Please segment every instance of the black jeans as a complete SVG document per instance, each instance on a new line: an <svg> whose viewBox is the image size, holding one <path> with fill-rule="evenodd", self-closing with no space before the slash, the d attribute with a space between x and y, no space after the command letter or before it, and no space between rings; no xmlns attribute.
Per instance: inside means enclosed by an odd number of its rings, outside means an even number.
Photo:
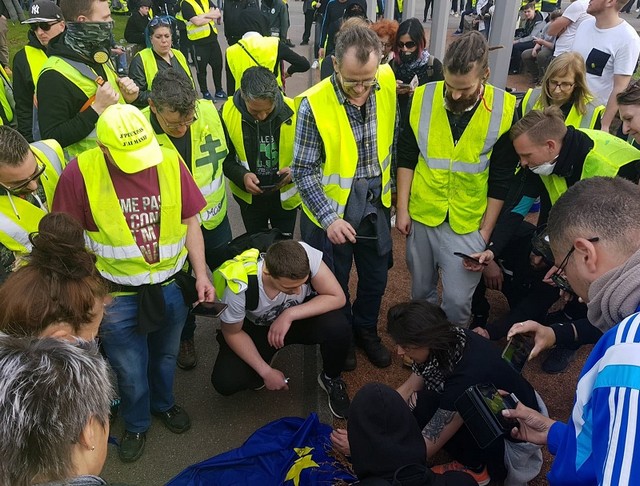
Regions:
<svg viewBox="0 0 640 486"><path fill-rule="evenodd" d="M312 27L315 14L315 9L311 9L304 12L305 22L304 31L302 39L303 42L309 42Z"/></svg>
<svg viewBox="0 0 640 486"><path fill-rule="evenodd" d="M351 331L340 310L335 310L310 318L294 321L285 337L284 345L297 344L303 344L307 345L320 344L324 372L328 377L333 378L340 376L347 354L351 340ZM227 396L249 388L260 386L263 382L261 377L229 347L221 331L217 331L217 340L220 347L211 377L211 381L215 389L222 395ZM257 326L245 318L243 325L243 329L251 338L262 358L268 363L273 357L277 350L269 345L267 338L269 326Z"/></svg>
<svg viewBox="0 0 640 486"><path fill-rule="evenodd" d="M280 199L280 193L276 191L270 194L261 196L253 196L251 205L239 198L234 196L234 198L240 207L241 215L245 228L248 233L254 233L271 228L278 228L284 233L293 233L295 226L298 211L297 209L289 210L283 208Z"/></svg>
<svg viewBox="0 0 640 486"><path fill-rule="evenodd" d="M432 6L433 0L425 0L425 4L423 17L423 21L426 21L428 17L428 12L431 6L431 11L433 15L433 10Z"/></svg>
<svg viewBox="0 0 640 486"><path fill-rule="evenodd" d="M343 310L345 316L354 329L362 328L367 329L377 329L378 318L382 297L386 288L388 272L392 262L392 253L379 256L376 241L360 239L355 244L347 243L340 245L333 245L326 236L326 232L309 220L305 213L301 214L301 235L304 242L323 252L323 260L332 271L340 284L346 296L346 303ZM357 269L358 279L355 299L352 305L349 290L349 277L354 261ZM367 220L357 229L357 234L365 236L375 235L375 231L371 223Z"/></svg>
<svg viewBox="0 0 640 486"><path fill-rule="evenodd" d="M211 66L214 83L216 92L223 89L222 80L222 74L223 62L221 49L216 37L214 35L214 41L206 44L192 44L194 49L198 83L202 93L209 91L207 85L207 66Z"/></svg>

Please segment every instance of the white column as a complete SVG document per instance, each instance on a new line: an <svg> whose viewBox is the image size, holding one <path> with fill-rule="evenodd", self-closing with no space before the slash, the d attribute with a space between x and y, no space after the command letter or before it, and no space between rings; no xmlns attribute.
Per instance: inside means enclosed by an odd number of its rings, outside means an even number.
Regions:
<svg viewBox="0 0 640 486"><path fill-rule="evenodd" d="M503 46L503 48L489 52L489 66L491 71L489 82L493 85L500 88L506 87L509 66L518 14L520 6L520 1L506 1L499 4L500 8L496 8L491 23L489 38L489 46Z"/></svg>

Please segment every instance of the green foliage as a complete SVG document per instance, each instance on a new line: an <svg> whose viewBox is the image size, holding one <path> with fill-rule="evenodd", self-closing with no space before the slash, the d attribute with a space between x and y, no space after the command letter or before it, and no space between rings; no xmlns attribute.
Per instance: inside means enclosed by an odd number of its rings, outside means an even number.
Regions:
<svg viewBox="0 0 640 486"><path fill-rule="evenodd" d="M13 57L15 53L26 45L29 26L21 24L18 22L9 21L9 25L7 39L10 55L10 65L13 65ZM128 17L127 15L113 15L114 25L113 31L116 42L119 43L124 37L124 31Z"/></svg>

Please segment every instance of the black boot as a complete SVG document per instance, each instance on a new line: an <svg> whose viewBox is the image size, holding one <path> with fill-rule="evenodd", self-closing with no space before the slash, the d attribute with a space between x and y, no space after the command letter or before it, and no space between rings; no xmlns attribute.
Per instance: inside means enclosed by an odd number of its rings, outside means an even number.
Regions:
<svg viewBox="0 0 640 486"><path fill-rule="evenodd" d="M354 330L355 338L355 343L364 350L368 358L373 365L380 368L384 368L390 366L391 362L391 352L382 344L376 328L359 328Z"/></svg>

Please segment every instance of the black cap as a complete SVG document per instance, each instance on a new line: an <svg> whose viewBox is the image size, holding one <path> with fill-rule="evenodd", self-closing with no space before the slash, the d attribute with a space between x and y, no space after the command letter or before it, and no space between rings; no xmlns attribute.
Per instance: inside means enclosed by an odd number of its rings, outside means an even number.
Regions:
<svg viewBox="0 0 640 486"><path fill-rule="evenodd" d="M36 0L31 6L29 10L29 18L21 23L28 24L42 22L56 22L64 20L61 10L56 3L50 0Z"/></svg>

